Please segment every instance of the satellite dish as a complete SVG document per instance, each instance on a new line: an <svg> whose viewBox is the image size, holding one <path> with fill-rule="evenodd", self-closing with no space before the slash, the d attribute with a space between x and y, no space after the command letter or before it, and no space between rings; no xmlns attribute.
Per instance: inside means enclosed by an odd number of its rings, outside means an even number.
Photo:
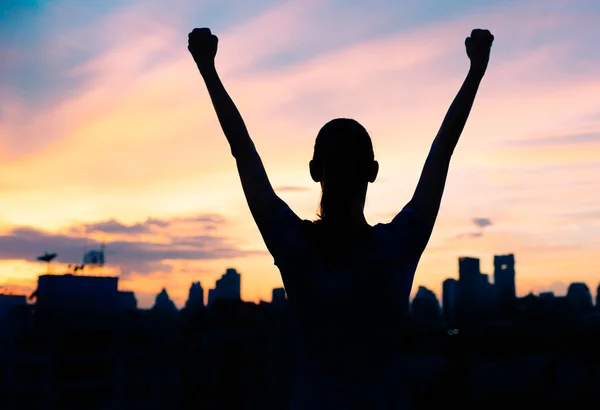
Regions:
<svg viewBox="0 0 600 410"><path fill-rule="evenodd" d="M48 263L49 263L54 259L57 257L57 253L53 253L51 254L46 252L44 255L36 257L38 261L42 261Z"/></svg>

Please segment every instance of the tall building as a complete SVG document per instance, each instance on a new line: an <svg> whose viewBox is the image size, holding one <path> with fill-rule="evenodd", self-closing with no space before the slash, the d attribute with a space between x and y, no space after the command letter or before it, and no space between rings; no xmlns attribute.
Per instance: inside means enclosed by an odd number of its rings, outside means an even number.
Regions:
<svg viewBox="0 0 600 410"><path fill-rule="evenodd" d="M155 303L152 309L155 310L168 313L174 313L178 311L174 303L170 298L165 288L163 288L161 292L157 295L155 299Z"/></svg>
<svg viewBox="0 0 600 410"><path fill-rule="evenodd" d="M68 275L43 275L38 278L35 308L7 318L0 354L2 390L0 397L0 409L89 408L132 408L157 409L177 407L180 393L178 382L177 333L158 323L155 316L137 310L128 315L114 314L119 308L132 308L135 304L135 297L132 292L118 292L118 278ZM25 297L19 297L14 303L23 304Z"/></svg>
<svg viewBox="0 0 600 410"><path fill-rule="evenodd" d="M12 310L21 306L25 307L27 304L26 295L0 294L0 351L2 348L2 344L1 339L7 328L8 317ZM0 376L0 382L2 379L1 374Z"/></svg>
<svg viewBox="0 0 600 410"><path fill-rule="evenodd" d="M188 298L185 304L185 308L192 308L192 309L204 307L204 290L199 282L194 282L191 286L189 291Z"/></svg>
<svg viewBox="0 0 600 410"><path fill-rule="evenodd" d="M497 313L497 300L495 288L490 282L487 274L482 274L480 270L480 261L478 258L462 257L459 260L459 287L457 309L457 319L463 325L473 324L480 321L492 319Z"/></svg>
<svg viewBox="0 0 600 410"><path fill-rule="evenodd" d="M69 314L94 311L99 313L114 312L119 311L120 299L118 288L118 277L86 276L78 276L70 274L60 275L47 274L38 277L38 286L34 294L36 298L36 309L50 311L60 316Z"/></svg>
<svg viewBox="0 0 600 410"><path fill-rule="evenodd" d="M489 280L489 275L483 273L479 275L475 292L475 302L476 316L478 320L491 320L497 317L498 313L498 301L497 290L494 285L491 284Z"/></svg>
<svg viewBox="0 0 600 410"><path fill-rule="evenodd" d="M18 306L23 306L27 304L26 296L24 295L4 294L0 294L0 318L4 317L14 308Z"/></svg>
<svg viewBox="0 0 600 410"><path fill-rule="evenodd" d="M507 255L500 255L494 256L494 285L497 292L500 314L505 318L511 317L516 307L516 302L517 298L516 294L515 275L515 261L514 254L509 254Z"/></svg>
<svg viewBox="0 0 600 410"><path fill-rule="evenodd" d="M208 294L207 306L212 306L215 301L216 297L216 290L214 287L213 289L209 289Z"/></svg>
<svg viewBox="0 0 600 410"><path fill-rule="evenodd" d="M217 280L214 290L209 290L209 304L217 300L236 301L241 301L241 276L234 268L228 268L221 278Z"/></svg>
<svg viewBox="0 0 600 410"><path fill-rule="evenodd" d="M286 293L284 288L274 288L272 292L272 303L280 303L285 302L286 298L287 298Z"/></svg>
<svg viewBox="0 0 600 410"><path fill-rule="evenodd" d="M137 310L137 300L133 291L119 291L119 309L122 311L133 311Z"/></svg>
<svg viewBox="0 0 600 410"><path fill-rule="evenodd" d="M461 284L465 286L465 292L468 290L474 289L478 281L481 274L480 267L480 258L464 257L459 257L459 280Z"/></svg>
<svg viewBox="0 0 600 410"><path fill-rule="evenodd" d="M597 289L596 300L596 308L599 309L600 309L600 284Z"/></svg>
<svg viewBox="0 0 600 410"><path fill-rule="evenodd" d="M591 310L593 306L591 293L588 287L585 283L571 283L568 288L566 297L568 301L568 304L573 314L578 315L582 314Z"/></svg>
<svg viewBox="0 0 600 410"><path fill-rule="evenodd" d="M439 320L440 314L440 307L436 295L430 290L422 286L419 286L417 293L412 303L412 316L416 321L425 322L430 322Z"/></svg>
<svg viewBox="0 0 600 410"><path fill-rule="evenodd" d="M464 323L465 322L471 322L476 309L476 292L479 282L480 274L480 261L478 258L466 257L459 257L459 295L457 309L457 319Z"/></svg>
<svg viewBox="0 0 600 410"><path fill-rule="evenodd" d="M457 305L458 301L459 283L456 279L448 278L443 282L442 297L442 302L444 315L444 319L449 323L454 323L456 319L456 313Z"/></svg>

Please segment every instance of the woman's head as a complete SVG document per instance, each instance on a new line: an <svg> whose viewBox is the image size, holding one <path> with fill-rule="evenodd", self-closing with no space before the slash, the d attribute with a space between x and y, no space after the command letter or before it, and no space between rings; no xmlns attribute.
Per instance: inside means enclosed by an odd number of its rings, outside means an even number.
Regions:
<svg viewBox="0 0 600 410"><path fill-rule="evenodd" d="M364 205L368 183L375 181L378 171L378 164L374 159L373 147L370 136L364 127L356 121L351 119L339 118L329 122L322 127L317 136L315 145L313 158L310 162L310 172L313 180L320 183L322 188L322 195L319 212L319 217L324 218L333 212L338 213L343 213L360 206L361 212Z"/></svg>

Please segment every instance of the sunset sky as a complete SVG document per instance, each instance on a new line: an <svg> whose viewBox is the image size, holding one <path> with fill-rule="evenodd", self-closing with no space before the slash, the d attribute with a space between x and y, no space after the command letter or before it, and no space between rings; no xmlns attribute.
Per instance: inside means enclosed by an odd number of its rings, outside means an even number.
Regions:
<svg viewBox="0 0 600 410"><path fill-rule="evenodd" d="M192 281L200 281L206 290L230 266L242 273L242 297L248 301L270 300L271 289L282 282L247 208L235 165L200 76L187 49L187 33L195 27L209 27L220 37L217 67L227 88L241 111L277 192L303 218L314 219L320 188L309 177L308 164L319 127L334 117L353 117L363 124L372 136L381 176L369 189L365 213L370 224L389 222L411 197L433 138L470 65L464 50L464 39L474 27L489 28L495 36L490 64L452 163L437 225L416 274L414 290L421 284L440 294L443 279L458 276L458 256L481 257L482 272L493 274L493 254L515 253L518 295L549 290L564 295L569 282L586 282L595 296L600 280L600 1L554 0L454 1L258 0L162 1L148 0L30 1L2 0L0 10L0 287L19 293L30 292L45 267L34 259L45 252L59 252L54 271L62 272L67 263L79 263L85 248L94 249L105 240L108 267L100 274L120 274L120 288L135 291L140 307L149 307L163 286L181 308Z"/></svg>

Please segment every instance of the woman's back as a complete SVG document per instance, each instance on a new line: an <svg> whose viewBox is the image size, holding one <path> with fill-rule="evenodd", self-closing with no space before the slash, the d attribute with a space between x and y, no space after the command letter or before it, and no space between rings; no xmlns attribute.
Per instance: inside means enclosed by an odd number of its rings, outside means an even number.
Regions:
<svg viewBox="0 0 600 410"><path fill-rule="evenodd" d="M411 285L421 252L414 245L419 239L420 222L417 215L407 208L396 217L392 223L375 225L359 240L345 240L349 235L339 236L337 241L312 225L310 221L302 221L286 206L273 221L273 235L267 242L283 278L297 331L297 367L293 402L301 408L394 408L398 402L406 406L406 398L403 394L402 339Z"/></svg>

